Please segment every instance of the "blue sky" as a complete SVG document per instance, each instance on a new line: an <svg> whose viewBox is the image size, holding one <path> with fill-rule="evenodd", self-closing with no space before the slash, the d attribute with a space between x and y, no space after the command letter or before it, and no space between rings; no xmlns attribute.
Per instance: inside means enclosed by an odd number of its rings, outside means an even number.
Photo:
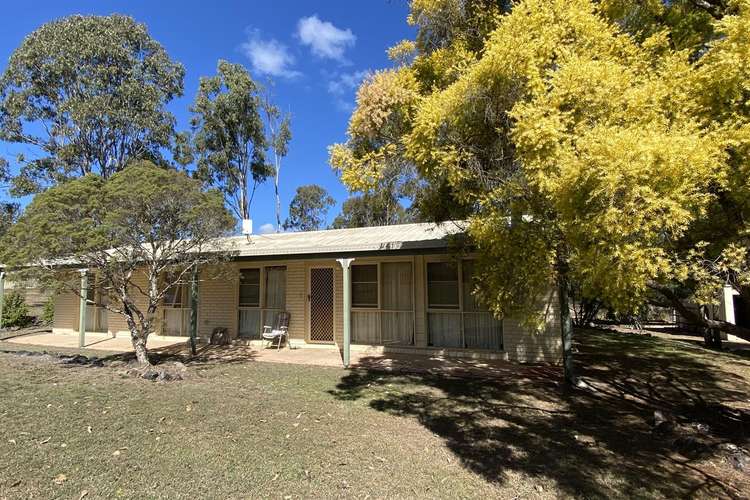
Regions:
<svg viewBox="0 0 750 500"><path fill-rule="evenodd" d="M356 87L367 72L390 66L384 50L401 40L413 37L413 30L406 24L407 0L371 0L367 2L332 0L314 2L285 0L265 1L100 1L36 1L32 2L10 2L4 6L0 32L0 60L4 69L10 55L26 35L45 22L70 14L128 14L147 25L152 36L164 46L174 60L180 61L186 66L185 95L169 104L169 108L176 115L179 129L188 129L189 114L188 109L194 98L200 77L215 74L217 60L223 59L244 64L258 81L273 80L275 101L284 110L292 113L293 139L281 172L282 222L296 186L312 183L323 185L339 203L329 213L329 221L338 213L347 193L327 163L327 146L344 140L347 121L353 105ZM274 220L273 185L269 182L260 189L251 207L256 232ZM18 148L0 142L0 154L11 160Z"/></svg>

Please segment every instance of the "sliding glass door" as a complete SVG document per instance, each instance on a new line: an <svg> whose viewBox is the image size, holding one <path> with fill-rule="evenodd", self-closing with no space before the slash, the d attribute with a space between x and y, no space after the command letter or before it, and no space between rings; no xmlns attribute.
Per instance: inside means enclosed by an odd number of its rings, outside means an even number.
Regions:
<svg viewBox="0 0 750 500"><path fill-rule="evenodd" d="M286 266L267 266L266 267L250 268L240 270L239 297L238 307L239 311L239 337L247 339L260 339L265 324L273 327L277 313L285 310L286 298Z"/></svg>

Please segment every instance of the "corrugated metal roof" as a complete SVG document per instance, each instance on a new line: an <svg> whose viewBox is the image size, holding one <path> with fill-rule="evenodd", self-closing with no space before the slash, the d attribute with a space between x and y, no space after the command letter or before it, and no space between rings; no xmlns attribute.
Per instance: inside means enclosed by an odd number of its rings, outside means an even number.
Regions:
<svg viewBox="0 0 750 500"><path fill-rule="evenodd" d="M432 249L445 249L448 245L448 236L463 232L463 224L458 222L447 222L442 224L424 223L345 229L335 229L305 232L294 232L253 235L248 238L244 236L226 238L227 246L231 247L237 257L304 255L317 254L341 254L361 252L421 251Z"/></svg>

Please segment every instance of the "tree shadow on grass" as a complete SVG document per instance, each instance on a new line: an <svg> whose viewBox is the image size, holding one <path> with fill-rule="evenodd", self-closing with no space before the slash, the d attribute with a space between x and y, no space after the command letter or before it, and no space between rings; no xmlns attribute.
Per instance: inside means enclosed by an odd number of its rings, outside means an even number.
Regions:
<svg viewBox="0 0 750 500"><path fill-rule="evenodd" d="M747 400L750 389L746 378L727 372L718 372L705 356L670 347L667 342L651 338L589 331L578 333L578 373L592 388L585 390L566 390L558 378L547 377L524 381L446 377L439 374L393 374L370 371L352 371L342 379L333 394L343 400L366 399L375 410L413 418L443 439L465 467L493 483L504 483L512 471L551 481L566 494L589 497L624 497L705 495L730 497L741 495L741 488L695 465L698 460L716 452L715 448L680 449L680 435L655 433L652 423L655 409L673 416L677 426L698 426L709 430L712 442L747 443L749 415L732 407Z"/></svg>
<svg viewBox="0 0 750 500"><path fill-rule="evenodd" d="M189 366L214 365L222 365L252 362L258 357L258 352L249 346L233 345L218 345L202 344L197 347L196 354L193 356L188 345L184 343L179 343L159 348L149 349L149 360L155 365L179 362ZM106 364L115 361L127 363L134 362L136 358L133 350L104 357L100 360Z"/></svg>

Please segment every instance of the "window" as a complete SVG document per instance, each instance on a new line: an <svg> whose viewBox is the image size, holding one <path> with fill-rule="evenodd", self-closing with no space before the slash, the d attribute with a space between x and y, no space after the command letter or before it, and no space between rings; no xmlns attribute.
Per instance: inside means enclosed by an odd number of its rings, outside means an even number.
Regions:
<svg viewBox="0 0 750 500"><path fill-rule="evenodd" d="M88 284L86 291L86 322L85 327L86 331L97 332L108 332L108 313L106 307L110 301L107 292L102 283L98 278L98 276L90 274Z"/></svg>
<svg viewBox="0 0 750 500"><path fill-rule="evenodd" d="M428 306L428 324L430 344L434 346L496 350L502 350L502 321L496 319L484 304L473 293L476 287L475 272L476 263L471 260L462 260L459 266L456 262L428 263L427 268Z"/></svg>
<svg viewBox="0 0 750 500"><path fill-rule="evenodd" d="M162 334L166 336L188 336L190 329L190 291L191 285L188 283L174 283L165 293L163 299ZM177 279L177 275L171 275L166 278L167 282L173 282Z"/></svg>
<svg viewBox="0 0 750 500"><path fill-rule="evenodd" d="M244 269L240 271L239 302L240 307L259 307L260 303L260 268L255 268L253 269Z"/></svg>
<svg viewBox="0 0 750 500"><path fill-rule="evenodd" d="M282 310L285 308L286 288L286 267L283 266L265 267L266 278L265 285L265 300L264 307L270 309L275 309Z"/></svg>
<svg viewBox="0 0 750 500"><path fill-rule="evenodd" d="M86 290L86 297L87 305L92 306L101 307L106 306L109 302L109 296L101 281L99 281L94 277L90 276L87 289Z"/></svg>
<svg viewBox="0 0 750 500"><path fill-rule="evenodd" d="M392 311L411 311L413 307L412 272L412 265L408 262L398 262L394 263L385 263L381 264L382 281L381 299L382 309Z"/></svg>
<svg viewBox="0 0 750 500"><path fill-rule="evenodd" d="M239 336L248 339L260 339L263 325L273 326L277 312L284 311L286 306L286 266L269 266L268 267L244 269L240 270L239 297Z"/></svg>
<svg viewBox="0 0 750 500"><path fill-rule="evenodd" d="M378 271L377 264L369 265L352 265L352 307L357 308L378 308Z"/></svg>
<svg viewBox="0 0 750 500"><path fill-rule="evenodd" d="M362 344L389 345L414 345L413 275L411 262L384 262L379 264L354 264L352 268L352 342Z"/></svg>
<svg viewBox="0 0 750 500"><path fill-rule="evenodd" d="M167 307L178 308L189 307L188 296L188 288L186 284L175 284L166 291L164 297L164 305Z"/></svg>
<svg viewBox="0 0 750 500"><path fill-rule="evenodd" d="M428 263L427 268L428 304L428 308L441 309L459 309L459 293L458 268L456 264L452 262L437 262L435 263Z"/></svg>

